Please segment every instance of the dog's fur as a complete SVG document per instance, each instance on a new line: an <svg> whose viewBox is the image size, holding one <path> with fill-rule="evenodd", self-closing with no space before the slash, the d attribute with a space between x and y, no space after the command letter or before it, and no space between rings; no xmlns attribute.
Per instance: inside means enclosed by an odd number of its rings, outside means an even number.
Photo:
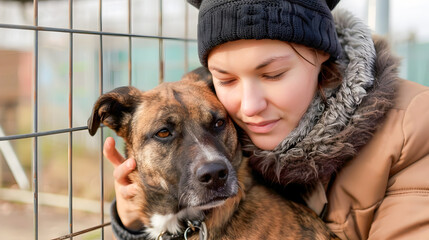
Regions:
<svg viewBox="0 0 429 240"><path fill-rule="evenodd" d="M253 178L246 159L242 156L233 122L228 117L226 111L213 92L210 74L203 68L187 74L180 82L165 83L148 92L142 92L132 87L121 87L101 96L95 104L92 115L88 121L89 133L94 136L101 122L112 129L125 140L127 156L135 158L137 162L137 170L132 173L132 180L139 183L141 190L133 200L141 207L141 218L149 237L154 239L162 232L179 233L184 231L183 220L204 220L208 230L208 239L333 239L334 236L317 216L305 207L284 199L272 190L259 183ZM223 182L209 186L197 176L199 171L209 163L218 163L223 166ZM199 238L194 234L190 239Z"/></svg>

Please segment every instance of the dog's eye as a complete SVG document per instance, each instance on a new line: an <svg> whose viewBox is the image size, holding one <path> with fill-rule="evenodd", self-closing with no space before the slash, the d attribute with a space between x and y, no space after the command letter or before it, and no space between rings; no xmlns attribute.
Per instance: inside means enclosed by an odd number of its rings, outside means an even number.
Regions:
<svg viewBox="0 0 429 240"><path fill-rule="evenodd" d="M165 129L162 129L156 133L156 136L160 138L166 138L170 136L171 136L171 134L169 130Z"/></svg>
<svg viewBox="0 0 429 240"><path fill-rule="evenodd" d="M225 120L221 119L217 120L215 124L215 128L219 128L225 125Z"/></svg>

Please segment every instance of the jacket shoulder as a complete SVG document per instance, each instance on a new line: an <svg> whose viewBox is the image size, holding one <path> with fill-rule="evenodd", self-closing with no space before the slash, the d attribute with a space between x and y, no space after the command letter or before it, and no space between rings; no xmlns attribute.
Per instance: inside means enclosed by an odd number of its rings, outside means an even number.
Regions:
<svg viewBox="0 0 429 240"><path fill-rule="evenodd" d="M392 109L392 116L398 116L396 125L402 132L402 146L399 157L392 162L392 164L386 190L383 199L378 205L370 230L369 237L373 239L425 239L429 233L428 222L429 218L425 210L429 203L429 179L427 175L429 168L429 143L427 136L429 125L429 88L409 81L400 80L397 97L396 108ZM389 135L389 129L386 129L386 134Z"/></svg>
<svg viewBox="0 0 429 240"><path fill-rule="evenodd" d="M420 84L405 80L399 80L398 84L396 101L393 109L391 110L402 112L400 121L397 122L402 130L403 139L401 152L399 158L393 163L392 170L392 175L407 167L409 165L429 155L429 141L427 141L427 135L429 131L429 88Z"/></svg>
<svg viewBox="0 0 429 240"><path fill-rule="evenodd" d="M403 110L407 109L410 103L417 97L422 98L421 100L428 100L429 96L429 87L424 86L420 84L407 80L403 79L399 79L397 83L397 92L395 104L393 108L397 109L401 109Z"/></svg>

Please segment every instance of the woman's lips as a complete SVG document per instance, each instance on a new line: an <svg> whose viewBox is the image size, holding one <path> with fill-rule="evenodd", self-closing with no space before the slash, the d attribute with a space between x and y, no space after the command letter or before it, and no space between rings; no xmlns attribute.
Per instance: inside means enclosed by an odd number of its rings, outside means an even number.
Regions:
<svg viewBox="0 0 429 240"><path fill-rule="evenodd" d="M270 132L272 130L279 120L270 120L272 121L267 121L255 123L249 122L244 122L247 128L252 132L261 134Z"/></svg>

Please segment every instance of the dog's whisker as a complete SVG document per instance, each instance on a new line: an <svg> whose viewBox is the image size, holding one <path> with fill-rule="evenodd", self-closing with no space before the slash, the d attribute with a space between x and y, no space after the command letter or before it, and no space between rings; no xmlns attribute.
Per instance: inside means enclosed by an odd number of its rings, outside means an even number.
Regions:
<svg viewBox="0 0 429 240"><path fill-rule="evenodd" d="M183 196L184 198L185 193L182 193L179 198L178 203L178 207L179 209L182 201Z"/></svg>

